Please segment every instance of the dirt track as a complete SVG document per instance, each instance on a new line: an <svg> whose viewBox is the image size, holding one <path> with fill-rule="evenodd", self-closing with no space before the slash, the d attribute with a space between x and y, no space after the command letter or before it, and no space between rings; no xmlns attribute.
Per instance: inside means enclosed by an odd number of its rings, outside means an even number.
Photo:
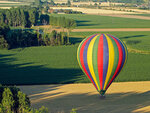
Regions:
<svg viewBox="0 0 150 113"><path fill-rule="evenodd" d="M20 86L21 90L27 94L29 95L33 107L39 107L43 105L47 107L48 107L51 112L52 113L56 113L60 112L69 113L69 111L73 108L77 109L77 113L132 113L130 112L139 113L149 113L150 111L150 81L148 82L131 82L113 83L110 87L106 93L106 98L105 100L101 100L98 93L92 84L76 84L56 85L51 85L31 86Z"/></svg>
<svg viewBox="0 0 150 113"><path fill-rule="evenodd" d="M93 32L96 31L94 32L105 31L150 31L150 28L108 28L106 29L73 29L72 32Z"/></svg>

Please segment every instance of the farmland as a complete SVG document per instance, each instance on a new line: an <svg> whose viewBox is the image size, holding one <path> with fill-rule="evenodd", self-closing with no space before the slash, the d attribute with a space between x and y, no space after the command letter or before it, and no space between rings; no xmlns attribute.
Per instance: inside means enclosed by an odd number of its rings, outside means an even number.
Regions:
<svg viewBox="0 0 150 113"><path fill-rule="evenodd" d="M18 2L4 1L0 1L0 8L7 8L20 6L25 5L31 5L28 3L22 2Z"/></svg>
<svg viewBox="0 0 150 113"><path fill-rule="evenodd" d="M149 20L134 19L117 17L102 16L100 15L87 15L79 14L73 15L75 14L69 14L59 15L53 14L53 16L64 16L68 18L74 19L76 20L78 25L77 26L76 28L78 29L82 29L86 28L90 29L99 28L149 28L150 24Z"/></svg>
<svg viewBox="0 0 150 113"><path fill-rule="evenodd" d="M82 10L84 14L64 14L63 11L59 14L49 14L49 12L54 10L49 11L47 5L53 5L45 2L41 3L35 0L35 10L32 6L25 9L13 8L7 11L1 12L0 41L0 98L0 111L9 111L7 104L11 104L10 110L16 109L16 113L24 112L25 110L39 112L35 110L30 109L39 108L40 113L46 113L50 112L55 113L97 113L101 112L118 113L149 113L150 111L150 88L149 90L150 82L150 26L150 18L147 10L140 10L135 8L135 12L130 10L129 8L125 11L126 8L121 10L117 9L110 9L113 7L109 7L110 3L107 3L107 6L99 9L94 9L95 7L92 6L93 9L75 8L75 10ZM87 76L82 71L77 61L77 49L80 43L84 38L94 34L99 34L101 33L110 34L122 40L126 44L128 51L127 63L126 64L121 72L106 92L106 98L102 100L99 97L99 93L103 92L102 88L98 93ZM0 7L5 6L3 8L17 7L21 5L24 5L23 2L4 2L0 2ZM16 85L17 88L20 88L23 93L15 92L8 88L6 89L4 85L9 86ZM24 98L26 93L31 101L32 108L28 107L24 101L29 101ZM44 111L40 107L43 105L49 109ZM45 6L39 11L41 4ZM66 18L55 18L59 16L63 16ZM139 14L140 11L146 14ZM9 101L11 97L11 103L6 102ZM22 0L28 4L26 0ZM70 3L67 3L64 8ZM111 53L110 48L108 52ZM14 92L13 96L10 94Z"/></svg>
<svg viewBox="0 0 150 113"><path fill-rule="evenodd" d="M71 7L51 7L54 9L71 9L75 11L80 11L86 14L135 14L135 12L133 12L121 11L106 9L97 9L85 8Z"/></svg>
<svg viewBox="0 0 150 113"><path fill-rule="evenodd" d="M112 113L149 113L150 111L150 103L149 99L150 97L150 93L149 88L150 84L149 80L144 82L129 82L113 83L108 90L106 94L106 98L105 100L101 100L98 94L98 93L93 86L93 85L88 83L84 84L75 84L55 85L47 85L27 86L20 86L21 90L26 93L28 94L31 99L32 103L32 106L37 108L43 105L49 108L50 112L55 113L62 112L69 113L71 110L73 108L77 110L77 113L97 113L101 112L103 113L107 112Z"/></svg>
<svg viewBox="0 0 150 113"><path fill-rule="evenodd" d="M0 52L1 58L0 58L2 62L0 64L1 70L0 70L3 76L0 76L0 82L4 84L38 84L71 83L82 83L89 82L89 81L79 68L76 58L76 53L79 42L81 41L83 36L88 36L96 32L81 32L79 33L71 33L72 37L70 40L74 44L70 46L41 47L37 47L21 48L9 50L1 50ZM117 82L122 81L141 81L150 80L149 73L149 65L150 67L149 59L150 54L132 53L129 52L128 59L128 61L125 67L116 80ZM111 34L117 37L118 37L124 41L126 41L127 45L138 50L146 51L150 51L150 41L150 36L149 32L109 32L109 34Z"/></svg>

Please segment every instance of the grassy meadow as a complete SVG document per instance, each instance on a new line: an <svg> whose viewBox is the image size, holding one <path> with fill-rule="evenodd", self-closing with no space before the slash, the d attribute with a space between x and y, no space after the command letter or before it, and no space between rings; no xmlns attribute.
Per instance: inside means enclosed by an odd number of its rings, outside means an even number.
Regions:
<svg viewBox="0 0 150 113"><path fill-rule="evenodd" d="M83 37L84 37L88 36L97 32L81 32L79 33L71 33L72 38L71 36L70 40L72 44L73 45L66 46L62 46L36 47L20 48L9 50L0 50L0 71L1 75L0 78L0 83L3 84L44 84L67 83L85 83L90 81L87 78L83 73L80 68L77 62L76 56L77 48L80 42L82 41ZM116 81L143 81L150 80L150 73L149 69L150 65L149 59L150 61L150 54L130 53L129 54L127 63L125 67L117 78ZM150 33L148 32L107 32L121 39L127 43L127 46L129 46L138 50L146 51L150 51Z"/></svg>
<svg viewBox="0 0 150 113"><path fill-rule="evenodd" d="M105 33L112 34L112 35L117 37L126 42L127 45L134 49L136 49L144 51L150 51L150 33L149 31L135 32L127 32L121 31L123 32L102 32L100 33ZM71 34L72 36L76 36L80 37L80 36L84 37L89 36L95 33L95 34L100 32L72 32Z"/></svg>
<svg viewBox="0 0 150 113"><path fill-rule="evenodd" d="M150 17L150 13L146 14L133 14L131 15L143 16Z"/></svg>
<svg viewBox="0 0 150 113"><path fill-rule="evenodd" d="M96 28L94 29L101 28L149 28L150 24L149 20L145 20L137 19L129 18L113 17L108 16L94 15L77 14L65 14L61 15L53 14L53 16L64 16L68 18L71 18L77 21L77 27L75 28L80 29L92 29Z"/></svg>

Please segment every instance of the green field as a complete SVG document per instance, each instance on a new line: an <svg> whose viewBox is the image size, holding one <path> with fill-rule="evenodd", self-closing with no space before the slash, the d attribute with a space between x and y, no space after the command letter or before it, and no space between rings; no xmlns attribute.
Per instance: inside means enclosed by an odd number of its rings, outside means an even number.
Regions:
<svg viewBox="0 0 150 113"><path fill-rule="evenodd" d="M149 17L150 16L150 12L149 14L131 14L134 15L141 16L145 16Z"/></svg>
<svg viewBox="0 0 150 113"><path fill-rule="evenodd" d="M146 31L144 32L72 32L71 35L74 36L85 37L91 35L95 33L95 34L98 33L106 33L114 35L114 36L119 38L127 43L127 45L133 48L134 49L136 49L144 51L149 51L150 53L150 32Z"/></svg>
<svg viewBox="0 0 150 113"><path fill-rule="evenodd" d="M150 23L149 20L134 19L128 18L113 17L107 16L93 15L77 14L65 14L61 15L53 14L53 16L64 16L68 18L71 18L77 21L77 26L76 28L80 29L89 28L87 29L102 28L148 28L150 27Z"/></svg>
<svg viewBox="0 0 150 113"><path fill-rule="evenodd" d="M74 37L69 39L71 40L70 41L75 44L69 46L65 46L45 47L35 47L21 48L9 50L0 50L0 83L3 84L45 84L66 83L77 83L90 82L87 78L83 73L79 67L76 57L76 53L79 42L82 40L81 36L87 36L93 34L93 32L89 32L83 33L85 32L81 33L72 33L70 34ZM129 52L127 64L116 80L117 81L141 81L150 80L150 73L149 69L150 65L149 59L150 61L150 54L130 53ZM109 32L109 34L111 34L125 41L130 40L143 40L138 43L133 43L132 46L138 49L150 51L150 33L148 32ZM140 44L140 48L138 48L139 46ZM74 36L79 36L77 37Z"/></svg>

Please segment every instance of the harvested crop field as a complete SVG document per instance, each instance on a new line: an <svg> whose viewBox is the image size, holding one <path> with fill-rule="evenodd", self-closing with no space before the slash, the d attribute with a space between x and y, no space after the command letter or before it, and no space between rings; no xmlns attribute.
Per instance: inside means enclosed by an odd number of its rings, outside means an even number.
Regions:
<svg viewBox="0 0 150 113"><path fill-rule="evenodd" d="M0 7L0 9L10 9L12 7Z"/></svg>
<svg viewBox="0 0 150 113"><path fill-rule="evenodd" d="M18 2L8 1L0 1L0 3L20 3L22 2Z"/></svg>
<svg viewBox="0 0 150 113"><path fill-rule="evenodd" d="M75 11L80 11L87 14L135 14L135 12L131 12L121 11L110 10L100 9L95 9L85 8L71 7L52 7L50 8L57 9L71 9Z"/></svg>
<svg viewBox="0 0 150 113"><path fill-rule="evenodd" d="M28 94L31 100L31 103L33 107L39 107L43 105L49 108L50 113L56 113L60 112L67 113L73 108L77 109L77 113L129 113L149 113L150 111L150 99L149 101L150 95L150 82L148 81L146 82L127 82L113 83L110 87L106 93L106 98L103 100L100 99L99 94L96 90L93 85L89 83L87 84L72 84L56 85L26 86L20 86L21 90L25 93Z"/></svg>

